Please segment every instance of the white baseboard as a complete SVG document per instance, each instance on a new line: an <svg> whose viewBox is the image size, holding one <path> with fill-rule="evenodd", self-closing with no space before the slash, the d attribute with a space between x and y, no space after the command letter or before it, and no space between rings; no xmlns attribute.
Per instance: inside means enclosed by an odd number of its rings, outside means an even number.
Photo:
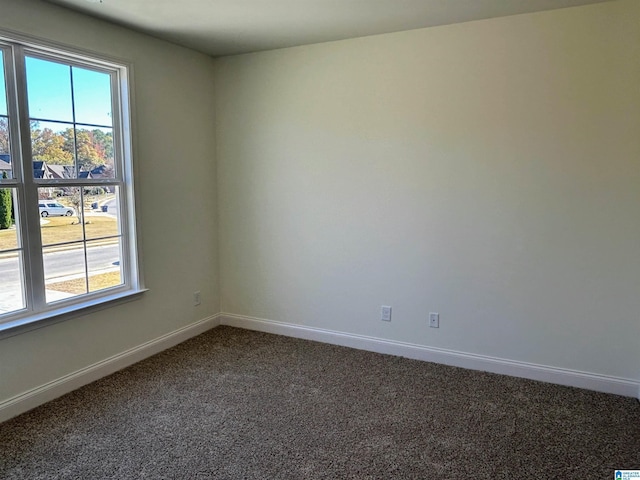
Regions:
<svg viewBox="0 0 640 480"><path fill-rule="evenodd" d="M226 313L219 315L219 325L227 325L252 330L333 344L380 353L393 355L470 369L484 371L608 393L640 398L640 382L633 380L560 368L522 362L419 345L292 324Z"/></svg>
<svg viewBox="0 0 640 480"><path fill-rule="evenodd" d="M79 388L85 385L131 365L162 351L174 346L219 325L219 315L214 315L181 328L101 361L38 387L18 395L0 403L0 423Z"/></svg>
<svg viewBox="0 0 640 480"><path fill-rule="evenodd" d="M465 368L513 376L632 397L640 399L640 382L633 380L559 368L509 360L364 336L226 313L222 313L206 318L84 368L4 401L0 403L0 423L27 411L178 344L219 325L224 325L344 346L353 348Z"/></svg>

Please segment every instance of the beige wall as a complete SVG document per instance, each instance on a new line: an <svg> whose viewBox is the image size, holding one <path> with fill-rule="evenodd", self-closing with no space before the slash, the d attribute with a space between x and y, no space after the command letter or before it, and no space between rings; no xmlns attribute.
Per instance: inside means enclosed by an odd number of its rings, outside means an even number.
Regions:
<svg viewBox="0 0 640 480"><path fill-rule="evenodd" d="M216 89L221 309L231 313L636 380L640 363L640 1L624 1L218 59ZM441 312L441 329L427 328L428 311ZM379 307L393 305L393 322L380 322Z"/></svg>
<svg viewBox="0 0 640 480"><path fill-rule="evenodd" d="M136 112L136 188L144 277L149 291L136 301L20 335L0 340L0 402L209 316L218 312L216 208L215 193L216 186L213 133L214 111L212 79L214 63L210 58L186 49L98 21L40 1L24 0L0 0L0 28L28 34L128 60L134 64ZM202 306L192 307L192 293L195 289L202 291Z"/></svg>
<svg viewBox="0 0 640 480"><path fill-rule="evenodd" d="M126 59L135 65L137 200L144 273L149 291L139 300L0 341L0 403L220 311L479 354L639 380L640 195L640 95L640 2L626 0L579 8L470 23L227 58L214 62L203 55L35 0L0 0L0 27ZM427 312L441 312L441 329L426 328ZM392 323L378 321L381 304L394 306ZM202 290L202 307L191 306L193 290Z"/></svg>

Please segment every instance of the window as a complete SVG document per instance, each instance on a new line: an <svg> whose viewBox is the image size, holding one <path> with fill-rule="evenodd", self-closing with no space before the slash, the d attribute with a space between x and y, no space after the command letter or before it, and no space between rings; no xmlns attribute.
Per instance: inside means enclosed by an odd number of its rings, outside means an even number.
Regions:
<svg viewBox="0 0 640 480"><path fill-rule="evenodd" d="M17 42L0 36L0 330L130 295L142 290L138 274L133 205L133 187L127 93L127 67L72 52L66 52L29 42Z"/></svg>

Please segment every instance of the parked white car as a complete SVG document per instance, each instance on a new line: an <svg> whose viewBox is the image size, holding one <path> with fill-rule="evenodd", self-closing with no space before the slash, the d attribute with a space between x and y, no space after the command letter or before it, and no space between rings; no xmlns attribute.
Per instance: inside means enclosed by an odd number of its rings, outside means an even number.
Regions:
<svg viewBox="0 0 640 480"><path fill-rule="evenodd" d="M41 217L54 216L72 216L76 214L74 209L70 207L67 207L59 203L47 201L48 202L39 202L39 210Z"/></svg>

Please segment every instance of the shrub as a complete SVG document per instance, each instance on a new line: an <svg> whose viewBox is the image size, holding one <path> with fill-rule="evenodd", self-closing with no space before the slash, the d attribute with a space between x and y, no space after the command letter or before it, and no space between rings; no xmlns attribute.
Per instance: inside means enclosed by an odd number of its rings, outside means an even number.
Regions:
<svg viewBox="0 0 640 480"><path fill-rule="evenodd" d="M0 189L0 229L7 229L11 227L13 223L12 220L12 197L10 189ZM4 179L8 178L6 172L3 172L2 178Z"/></svg>

